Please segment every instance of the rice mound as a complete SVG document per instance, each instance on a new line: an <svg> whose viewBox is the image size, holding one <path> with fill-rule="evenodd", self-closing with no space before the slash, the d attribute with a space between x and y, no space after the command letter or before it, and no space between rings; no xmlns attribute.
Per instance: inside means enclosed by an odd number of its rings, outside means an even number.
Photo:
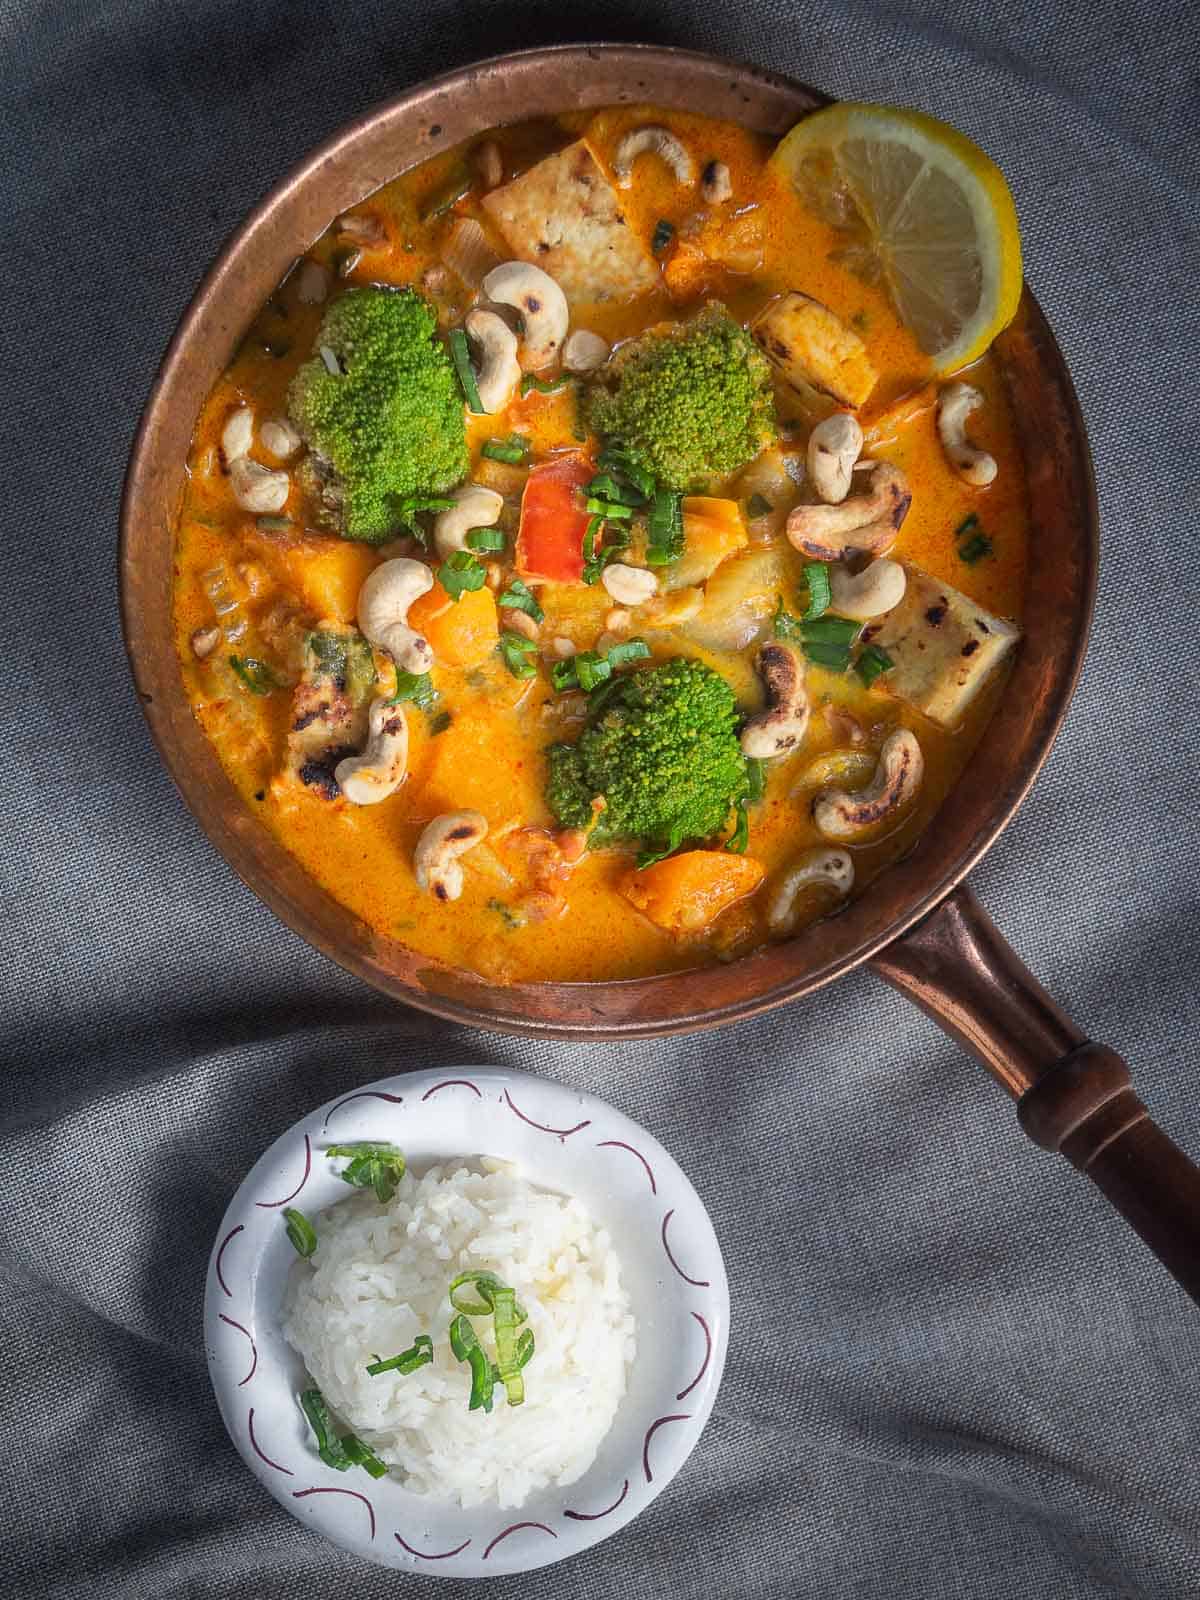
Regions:
<svg viewBox="0 0 1200 1600"><path fill-rule="evenodd" d="M319 1244L311 1259L296 1262L285 1296L283 1330L340 1422L363 1438L415 1493L456 1500L465 1508L488 1502L515 1508L540 1489L574 1482L587 1470L615 1417L635 1352L635 1325L609 1234L594 1224L578 1200L536 1189L506 1163L484 1159L482 1169L433 1167L418 1179L406 1173L390 1203L382 1204L369 1192L358 1192L313 1218ZM489 1269L517 1290L535 1338L535 1353L525 1370L525 1402L510 1408L498 1383L492 1414L469 1410L470 1368L454 1359L448 1342L450 1281L469 1268ZM418 1332L432 1335L435 1359L412 1374L368 1376L364 1369L376 1356L389 1357L409 1348ZM494 1359L490 1319L471 1318L480 1342Z"/></svg>

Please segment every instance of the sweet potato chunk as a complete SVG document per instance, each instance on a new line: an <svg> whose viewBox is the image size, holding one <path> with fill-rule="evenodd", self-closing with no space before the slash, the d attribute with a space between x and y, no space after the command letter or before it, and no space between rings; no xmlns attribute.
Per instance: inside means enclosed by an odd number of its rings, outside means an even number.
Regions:
<svg viewBox="0 0 1200 1600"><path fill-rule="evenodd" d="M433 588L414 602L407 615L410 625L425 635L434 651L435 662L469 670L481 666L497 647L499 634L495 599L488 588L464 592L456 602L437 581Z"/></svg>
<svg viewBox="0 0 1200 1600"><path fill-rule="evenodd" d="M620 885L621 891L634 906L658 926L673 935L694 934L706 928L730 906L754 893L764 878L764 867L753 858L717 850L695 850L676 855L645 869L628 873Z"/></svg>

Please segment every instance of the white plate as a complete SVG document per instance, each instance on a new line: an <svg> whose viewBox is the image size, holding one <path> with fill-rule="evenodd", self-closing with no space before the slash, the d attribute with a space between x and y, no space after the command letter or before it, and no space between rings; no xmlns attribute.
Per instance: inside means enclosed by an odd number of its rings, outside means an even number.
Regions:
<svg viewBox="0 0 1200 1600"><path fill-rule="evenodd" d="M451 1576L486 1576L530 1570L565 1558L611 1535L647 1507L681 1468L699 1439L719 1387L727 1349L729 1297L720 1249L704 1205L677 1164L645 1130L602 1101L534 1076L489 1068L461 1068L387 1078L323 1106L279 1138L252 1168L227 1210L210 1259L205 1304L205 1337L210 1375L226 1427L249 1468L292 1514L342 1547L385 1566ZM362 1139L394 1141L418 1173L437 1161L488 1155L513 1160L529 1182L578 1197L614 1238L637 1326L637 1355L626 1396L590 1470L569 1487L535 1494L517 1512L493 1506L471 1509L408 1492L396 1476L373 1480L359 1468L341 1474L320 1462L297 1402L304 1365L280 1334L279 1307L294 1252L286 1236L281 1209L294 1204L310 1216L352 1193L320 1154L325 1144Z"/></svg>

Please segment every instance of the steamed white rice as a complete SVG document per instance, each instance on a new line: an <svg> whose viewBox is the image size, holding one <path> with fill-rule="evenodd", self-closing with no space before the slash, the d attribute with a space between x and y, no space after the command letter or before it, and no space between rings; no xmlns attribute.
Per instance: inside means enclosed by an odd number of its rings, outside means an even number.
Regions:
<svg viewBox="0 0 1200 1600"><path fill-rule="evenodd" d="M579 1201L536 1189L505 1163L484 1159L479 1169L434 1167L418 1179L407 1173L391 1202L383 1206L368 1192L357 1192L313 1219L319 1246L311 1258L296 1263L285 1298L283 1330L340 1422L363 1438L413 1492L459 1501L464 1508L489 1501L515 1508L540 1489L572 1483L587 1470L615 1417L635 1352L635 1323L609 1234L594 1224ZM492 1413L469 1412L470 1368L454 1359L447 1335L454 1313L446 1293L452 1279L467 1268L487 1268L516 1289L536 1340L535 1353L525 1370L525 1403L510 1408L498 1383ZM418 1332L432 1335L435 1359L412 1374L368 1376L364 1369L376 1356L391 1357L411 1346ZM489 1319L471 1319L482 1344L494 1356Z"/></svg>

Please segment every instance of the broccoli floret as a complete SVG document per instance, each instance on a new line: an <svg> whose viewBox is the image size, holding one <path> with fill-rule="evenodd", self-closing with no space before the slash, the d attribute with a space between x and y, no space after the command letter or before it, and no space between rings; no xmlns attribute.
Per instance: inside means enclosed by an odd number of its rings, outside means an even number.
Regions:
<svg viewBox="0 0 1200 1600"><path fill-rule="evenodd" d="M299 369L288 391L289 414L312 452L305 465L307 487L321 503L323 520L348 538L378 544L394 534L400 524L401 499L434 496L460 482L469 468L463 401L448 351L436 336L436 311L415 291L364 287L350 289L326 311L316 342L316 355Z"/></svg>
<svg viewBox="0 0 1200 1600"><path fill-rule="evenodd" d="M622 439L631 454L666 487L681 491L700 489L742 467L776 436L770 366L749 334L715 301L690 322L667 332L651 332L623 349L615 363L616 387L597 387L590 397L589 420L595 431Z"/></svg>
<svg viewBox="0 0 1200 1600"><path fill-rule="evenodd" d="M603 796L606 803L590 836L592 845L631 841L651 850L666 851L687 841L708 839L724 827L734 804L748 789L748 772L735 729L737 713L733 691L720 675L696 660L679 658L611 680L598 691L588 724L576 743L550 746L545 799L562 826L584 828L593 822L593 798Z"/></svg>

